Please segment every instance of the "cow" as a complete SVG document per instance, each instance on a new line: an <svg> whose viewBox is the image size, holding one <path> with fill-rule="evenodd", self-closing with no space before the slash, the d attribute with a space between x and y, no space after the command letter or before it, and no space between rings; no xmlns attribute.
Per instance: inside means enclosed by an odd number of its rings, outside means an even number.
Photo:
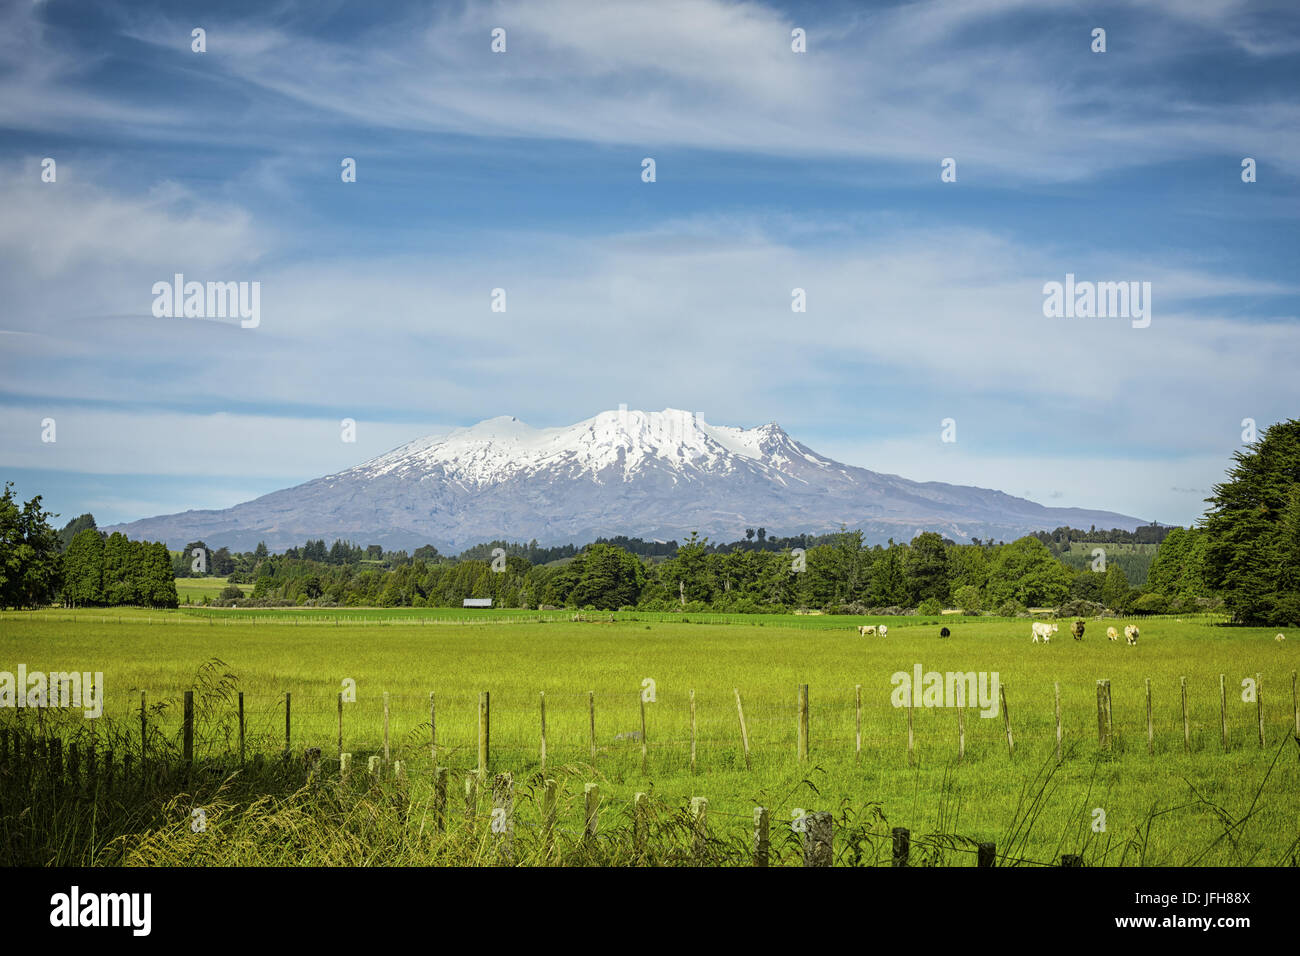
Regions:
<svg viewBox="0 0 1300 956"><path fill-rule="evenodd" d="M1085 622L1082 620L1077 620L1070 626L1071 633L1076 641L1081 640L1085 631Z"/></svg>
<svg viewBox="0 0 1300 956"><path fill-rule="evenodd" d="M1057 632L1058 628L1057 624L1050 624L1043 622L1034 622L1032 625L1032 643L1038 643L1041 636L1043 643L1049 643L1051 635Z"/></svg>
<svg viewBox="0 0 1300 956"><path fill-rule="evenodd" d="M1283 633L1278 633L1274 638L1276 642L1280 643L1285 641L1287 639Z"/></svg>
<svg viewBox="0 0 1300 956"><path fill-rule="evenodd" d="M1118 630L1112 626L1108 627L1106 632L1107 636L1110 641L1117 641L1118 637Z"/></svg>
<svg viewBox="0 0 1300 956"><path fill-rule="evenodd" d="M1138 643L1139 633L1139 628L1135 625L1127 625L1124 629L1125 637L1128 645L1134 646Z"/></svg>
<svg viewBox="0 0 1300 956"><path fill-rule="evenodd" d="M887 626L882 624L878 628L878 636L883 638L887 636L888 629Z"/></svg>
<svg viewBox="0 0 1300 956"><path fill-rule="evenodd" d="M877 635L877 627L870 625L863 625L858 627L858 631L860 636L864 637Z"/></svg>
<svg viewBox="0 0 1300 956"><path fill-rule="evenodd" d="M939 636L942 638L947 638L951 636L951 631L946 627L942 627Z"/></svg>

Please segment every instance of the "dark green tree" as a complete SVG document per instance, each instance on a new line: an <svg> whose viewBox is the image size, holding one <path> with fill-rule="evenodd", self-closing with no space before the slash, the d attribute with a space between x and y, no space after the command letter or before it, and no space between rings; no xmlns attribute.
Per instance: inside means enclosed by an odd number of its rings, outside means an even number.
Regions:
<svg viewBox="0 0 1300 956"><path fill-rule="evenodd" d="M1275 626L1300 624L1300 487L1300 421L1290 420L1271 425L1255 444L1233 454L1236 464L1229 469L1226 480L1214 487L1204 525L1208 539L1205 554L1207 584L1221 595L1237 622Z"/></svg>
<svg viewBox="0 0 1300 956"><path fill-rule="evenodd" d="M103 584L104 552L104 539L101 533L92 527L88 527L76 534L68 546L63 556L62 595L65 605L73 607L101 605L104 601Z"/></svg>

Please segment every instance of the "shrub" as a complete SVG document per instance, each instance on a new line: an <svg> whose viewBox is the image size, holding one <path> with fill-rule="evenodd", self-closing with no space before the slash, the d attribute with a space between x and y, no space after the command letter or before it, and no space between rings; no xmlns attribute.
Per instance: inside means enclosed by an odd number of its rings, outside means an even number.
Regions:
<svg viewBox="0 0 1300 956"><path fill-rule="evenodd" d="M1140 596L1133 605L1133 611L1137 613L1150 614L1163 614L1169 612L1169 600L1162 594L1151 592Z"/></svg>
<svg viewBox="0 0 1300 956"><path fill-rule="evenodd" d="M928 598L920 603L915 611L919 614L926 616L938 615L942 613L943 609L942 603L936 598Z"/></svg>
<svg viewBox="0 0 1300 956"><path fill-rule="evenodd" d="M1105 609L1100 603L1081 599L1076 599L1065 602L1054 610L1054 616L1061 618L1086 618L1100 616Z"/></svg>
<svg viewBox="0 0 1300 956"><path fill-rule="evenodd" d="M1004 617L1020 617L1029 616L1026 607L1018 601L1012 598L1005 601L997 608L997 615Z"/></svg>
<svg viewBox="0 0 1300 956"><path fill-rule="evenodd" d="M953 596L956 605L965 615L978 615L983 609L983 602L978 588L968 585L956 589Z"/></svg>

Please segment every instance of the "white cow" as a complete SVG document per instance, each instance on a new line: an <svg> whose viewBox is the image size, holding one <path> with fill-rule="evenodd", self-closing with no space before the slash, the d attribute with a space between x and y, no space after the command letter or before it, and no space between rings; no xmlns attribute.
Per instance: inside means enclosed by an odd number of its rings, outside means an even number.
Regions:
<svg viewBox="0 0 1300 956"><path fill-rule="evenodd" d="M1057 632L1058 628L1057 623L1049 624L1045 622L1034 622L1032 625L1032 643L1038 643L1041 636L1043 643L1049 643L1051 635Z"/></svg>
<svg viewBox="0 0 1300 956"><path fill-rule="evenodd" d="M1275 641L1279 643L1283 642L1287 639L1283 633L1278 633L1275 637Z"/></svg>
<svg viewBox="0 0 1300 956"><path fill-rule="evenodd" d="M1125 638L1129 646L1137 645L1140 632L1138 626L1134 625L1127 625L1124 629Z"/></svg>
<svg viewBox="0 0 1300 956"><path fill-rule="evenodd" d="M1112 626L1107 628L1106 634L1110 641L1117 641L1118 637L1118 632L1116 628Z"/></svg>
<svg viewBox="0 0 1300 956"><path fill-rule="evenodd" d="M858 629L860 636L864 637L877 635L877 626L863 625L858 627Z"/></svg>
<svg viewBox="0 0 1300 956"><path fill-rule="evenodd" d="M881 624L878 628L878 635L883 638L887 636L888 629L886 625Z"/></svg>

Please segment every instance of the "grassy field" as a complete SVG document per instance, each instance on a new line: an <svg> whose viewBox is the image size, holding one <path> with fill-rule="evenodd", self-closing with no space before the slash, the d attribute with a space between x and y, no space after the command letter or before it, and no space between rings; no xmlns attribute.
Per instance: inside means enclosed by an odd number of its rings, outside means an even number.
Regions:
<svg viewBox="0 0 1300 956"><path fill-rule="evenodd" d="M546 694L547 775L561 779L571 826L577 826L583 782L598 781L608 813L624 815L635 791L648 791L667 806L707 796L711 830L743 838L757 803L771 808L775 829L786 829L797 810L849 810L888 838L888 826L907 826L914 834L998 841L999 853L1042 863L1074 851L1094 864L1275 864L1291 862L1300 834L1300 753L1293 742L1294 672L1300 662L1300 636L1279 645L1271 632L1172 618L1144 618L1138 647L1106 641L1105 626L1123 621L1093 621L1081 643L1062 630L1050 645L1031 645L1027 620L945 619L954 637L938 639L938 624L895 618L886 639L859 639L852 618L756 616L720 626L599 614L575 623L572 613L483 612L390 610L113 611L0 614L0 669L103 671L108 723L138 735L141 690L147 694L151 725L171 739L179 735L181 690L197 688L199 754L226 750L238 741L234 691L244 691L249 751L283 749L285 694L291 692L293 749L317 746L332 760L338 752L337 693L355 681L356 702L344 704L343 746L360 763L383 748L383 694L389 694L390 746L419 789L430 779L430 693L435 693L438 761L458 775L476 766L478 693L491 692L491 769L512 771L521 786L540 781L540 694ZM919 707L913 712L914 762L908 765L906 708L893 707L891 676L923 671L997 672L1004 692L1016 751L1009 756L1005 719L965 711L965 760L957 762L958 715L952 707ZM1098 748L1096 680L1111 681L1116 748ZM811 755L806 764L796 758L796 699L800 683L810 687ZM1256 704L1243 701L1242 680L1260 674L1266 744L1259 747ZM639 741L615 738L641 729L641 694L652 680L655 700L646 704L646 770ZM1228 751L1220 742L1219 674L1227 677ZM734 690L742 696L752 753L746 770ZM1065 759L1057 766L1054 689L1059 682ZM1184 753L1180 678L1186 679L1192 752ZM1145 682L1151 680L1155 753L1147 753ZM690 770L690 692L695 691L696 773ZM862 693L862 751L855 756L856 685ZM590 756L588 693L594 693L597 755ZM968 866L962 851L933 851L936 861ZM525 822L537 807L521 798L517 812ZM1101 810L1106 830L1093 830Z"/></svg>
<svg viewBox="0 0 1300 956"><path fill-rule="evenodd" d="M226 577L201 577L197 578L179 578L175 579L178 598L181 605L185 605L188 597L190 604L200 604L205 596L211 600L216 598L228 583ZM240 587L246 595L251 591L251 587L245 585Z"/></svg>

